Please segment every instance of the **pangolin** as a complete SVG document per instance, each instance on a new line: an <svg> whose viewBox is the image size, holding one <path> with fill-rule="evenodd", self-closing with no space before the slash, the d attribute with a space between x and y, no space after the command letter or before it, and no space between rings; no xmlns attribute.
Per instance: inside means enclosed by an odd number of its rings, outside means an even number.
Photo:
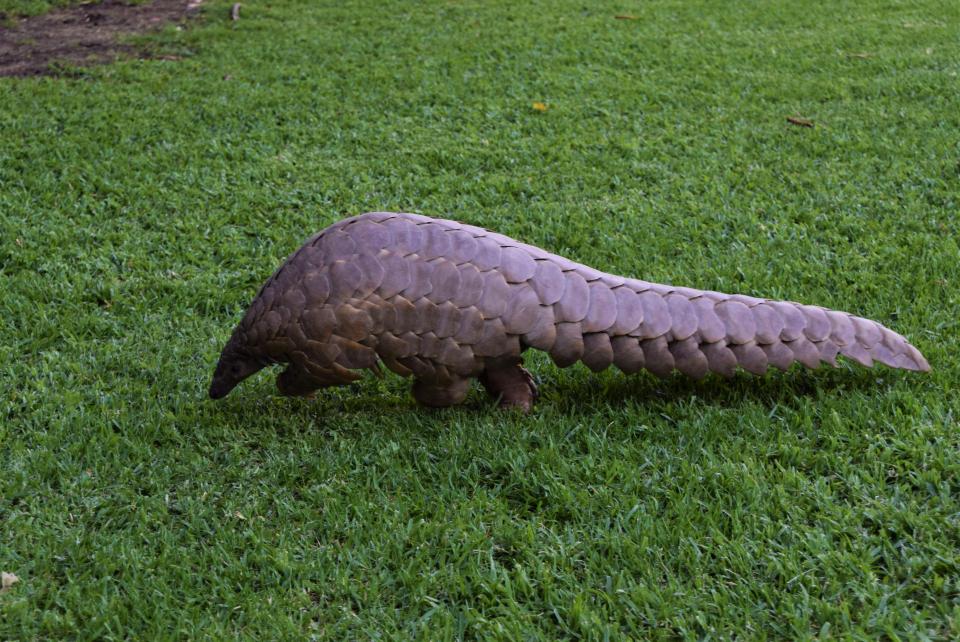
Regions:
<svg viewBox="0 0 960 642"><path fill-rule="evenodd" d="M614 365L627 374L645 369L663 378L674 370L698 379L712 372L729 378L739 368L760 376L771 366L784 370L796 361L811 369L825 362L835 366L838 353L868 367L875 362L913 371L929 371L927 360L905 338L874 321L820 307L646 282L608 274L476 226L407 213L373 212L339 221L310 238L267 280L221 352L209 392L210 398L223 398L240 382L271 363L288 364L275 380L281 395L309 396L322 387L347 384L359 378L362 368L379 372L379 362L397 374L414 377L413 397L425 406L446 407L463 401L475 376L502 405L529 411L538 394L532 378L522 366L522 352L530 347L546 351L557 366L566 367L579 361L595 372Z"/></svg>

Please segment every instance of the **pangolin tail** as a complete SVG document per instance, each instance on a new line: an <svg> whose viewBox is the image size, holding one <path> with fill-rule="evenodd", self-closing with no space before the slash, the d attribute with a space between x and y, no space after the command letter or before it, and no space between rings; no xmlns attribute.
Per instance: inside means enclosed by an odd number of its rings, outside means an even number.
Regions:
<svg viewBox="0 0 960 642"><path fill-rule="evenodd" d="M902 336L874 321L838 311L802 304L655 285L641 291L626 284L613 288L621 311L633 311L634 317L642 320L635 329L625 332L613 328L598 332L582 332L582 323L561 323L557 325L557 339L549 351L558 365L568 365L573 360L580 360L596 372L612 364L629 373L646 369L659 376L665 376L675 369L691 377L700 378L711 372L731 377L738 368L762 376L771 365L784 371L796 362L814 369L825 363L836 366L836 356L841 355L869 368L878 362L894 368L927 372L931 368L923 355Z"/></svg>

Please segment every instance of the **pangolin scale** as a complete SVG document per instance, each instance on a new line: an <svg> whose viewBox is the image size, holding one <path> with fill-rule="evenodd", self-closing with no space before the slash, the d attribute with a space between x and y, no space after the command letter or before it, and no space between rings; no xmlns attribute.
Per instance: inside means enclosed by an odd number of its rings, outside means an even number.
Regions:
<svg viewBox="0 0 960 642"><path fill-rule="evenodd" d="M580 361L595 372L614 365L628 374L644 369L663 377L675 370L698 379L712 372L729 378L739 368L760 376L771 366L785 370L796 361L812 369L824 362L835 366L838 353L868 367L876 361L895 368L928 372L928 362L905 338L874 321L814 306L658 284L607 274L476 226L406 213L373 212L342 220L313 236L285 262L263 286L222 351L209 392L211 398L223 398L241 381L271 363L289 364L277 377L277 387L283 395L309 396L322 387L347 384L361 377L357 370L378 368L379 362L400 375L414 377L413 396L424 405L442 407L462 402L474 376L504 405L529 410L537 396L531 375L522 368L522 352L529 347L545 351L560 368Z"/></svg>

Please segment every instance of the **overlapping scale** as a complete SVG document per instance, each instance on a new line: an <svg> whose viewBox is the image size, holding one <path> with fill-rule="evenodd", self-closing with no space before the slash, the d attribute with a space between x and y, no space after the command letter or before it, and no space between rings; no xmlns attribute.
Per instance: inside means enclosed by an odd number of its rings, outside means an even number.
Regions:
<svg viewBox="0 0 960 642"><path fill-rule="evenodd" d="M673 340L679 341L683 341L694 335L697 331L699 327L699 316L694 306L688 297L681 294L669 294L666 299L671 319L671 333Z"/></svg>
<svg viewBox="0 0 960 642"><path fill-rule="evenodd" d="M403 296L409 300L414 301L429 294L432 290L433 286L431 278L434 270L434 265L428 261L418 259L410 262L411 276L409 284L402 292Z"/></svg>
<svg viewBox="0 0 960 642"><path fill-rule="evenodd" d="M614 363L623 373L631 374L635 373L644 368L645 362L644 352L640 346L640 341L636 337L628 336L616 336L610 341L614 352Z"/></svg>
<svg viewBox="0 0 960 642"><path fill-rule="evenodd" d="M582 322L582 329L584 333L604 332L615 323L618 311L617 299L608 285L598 280L588 283L589 299L587 313Z"/></svg>
<svg viewBox="0 0 960 642"><path fill-rule="evenodd" d="M537 317L531 328L524 333L522 338L525 345L541 350L546 351L551 350L556 340L557 334L553 306L540 305L536 307Z"/></svg>
<svg viewBox="0 0 960 642"><path fill-rule="evenodd" d="M582 360L585 365L594 372L598 372L603 370L610 366L613 362L614 354L609 335L603 332L597 332L583 335L583 355Z"/></svg>
<svg viewBox="0 0 960 642"><path fill-rule="evenodd" d="M436 223L429 223L421 226L422 232L427 236L423 248L416 253L426 260L431 260L440 257L446 258L451 253L452 247L452 236L447 233L447 229L437 221Z"/></svg>
<svg viewBox="0 0 960 642"><path fill-rule="evenodd" d="M737 344L744 344L754 339L757 332L756 322L749 308L743 302L732 300L720 302L715 308L716 314L724 323L728 343Z"/></svg>
<svg viewBox="0 0 960 642"><path fill-rule="evenodd" d="M586 315L590 304L589 289L586 281L579 273L572 271L564 272L565 284L563 294L555 305L556 317L558 322L581 322Z"/></svg>
<svg viewBox="0 0 960 642"><path fill-rule="evenodd" d="M781 334L784 328L784 322L782 317L776 309L764 302L750 308L756 325L756 339L757 343L763 345L776 343L780 341Z"/></svg>
<svg viewBox="0 0 960 642"><path fill-rule="evenodd" d="M715 303L710 299L706 297L699 297L692 300L692 303L698 315L698 332L701 342L706 343L714 343L723 340L726 335L726 329L724 323L715 312Z"/></svg>
<svg viewBox="0 0 960 642"><path fill-rule="evenodd" d="M700 350L699 343L695 338L689 335L686 339L669 342L669 348L674 360L675 367L682 373L695 379L702 379L709 371L709 363L705 354Z"/></svg>
<svg viewBox="0 0 960 642"><path fill-rule="evenodd" d="M438 258L431 261L433 268L430 277L432 286L429 295L430 299L436 303L441 303L449 301L455 297L459 291L461 286L461 275L459 270L453 262L442 258Z"/></svg>
<svg viewBox="0 0 960 642"><path fill-rule="evenodd" d="M584 341L579 323L565 322L559 322L556 326L556 337L553 348L549 351L550 356L557 366L564 367L572 365L581 359L584 353Z"/></svg>
<svg viewBox="0 0 960 642"><path fill-rule="evenodd" d="M766 354L769 365L773 366L781 370L786 371L794 361L794 357L793 353L786 345L778 341L774 343L762 344L760 346Z"/></svg>
<svg viewBox="0 0 960 642"><path fill-rule="evenodd" d="M643 321L643 306L636 292L625 286L620 286L612 290L616 301L616 320L609 330L611 335L625 335L637 330Z"/></svg>
<svg viewBox="0 0 960 642"><path fill-rule="evenodd" d="M804 333L807 339L814 342L822 341L830 336L831 326L824 309L814 306L804 305L799 308L806 320L806 325L804 329Z"/></svg>
<svg viewBox="0 0 960 642"><path fill-rule="evenodd" d="M731 377L735 374L737 363L737 357L727 346L723 340L701 344L701 349L707 359L709 367L711 371L725 377Z"/></svg>
<svg viewBox="0 0 960 642"><path fill-rule="evenodd" d="M369 252L373 252L394 245L394 236L390 227L372 219L359 219L344 227L342 231L353 239L357 247Z"/></svg>
<svg viewBox="0 0 960 642"><path fill-rule="evenodd" d="M771 301L767 303L778 312L783 320L784 327L781 331L780 337L782 341L792 341L804 336L804 329L807 323L806 318L800 310L798 305L790 302Z"/></svg>
<svg viewBox="0 0 960 642"><path fill-rule="evenodd" d="M454 295L452 301L461 308L477 305L480 300L483 292L484 278L479 270L473 265L468 263L458 266L458 270L460 275L460 286L458 290Z"/></svg>
<svg viewBox="0 0 960 642"><path fill-rule="evenodd" d="M381 223L392 232L394 239L394 245L392 249L402 256L418 253L425 244L426 236L421 227L414 222L404 217L398 217Z"/></svg>
<svg viewBox="0 0 960 642"><path fill-rule="evenodd" d="M501 258L501 246L489 237L480 237L476 239L477 250L471 262L481 271L493 270L500 266Z"/></svg>
<svg viewBox="0 0 960 642"><path fill-rule="evenodd" d="M643 321L639 328L642 338L651 339L660 337L670 330L673 322L667 303L662 295L648 290L638 295L643 311Z"/></svg>
<svg viewBox="0 0 960 642"><path fill-rule="evenodd" d="M514 247L506 247L502 248L501 259L499 269L508 283L524 283L534 276L536 269L536 263L532 257L522 249Z"/></svg>
<svg viewBox="0 0 960 642"><path fill-rule="evenodd" d="M856 333L855 328L849 317L846 313L835 311L828 311L827 316L831 326L830 339L840 347L847 346L856 341Z"/></svg>
<svg viewBox="0 0 960 642"><path fill-rule="evenodd" d="M495 270L490 270L483 273L484 284L478 307L487 319L498 319L504 315L512 293L502 274Z"/></svg>
<svg viewBox="0 0 960 642"><path fill-rule="evenodd" d="M749 341L744 343L732 344L730 348L737 360L738 365L746 371L756 375L762 375L766 373L768 366L768 360L765 352L753 341Z"/></svg>
<svg viewBox="0 0 960 642"><path fill-rule="evenodd" d="M555 262L548 260L537 261L537 268L534 276L530 281L530 285L538 295L539 301L542 305L552 305L559 301L563 294L566 285L566 281L562 270Z"/></svg>
<svg viewBox="0 0 960 642"><path fill-rule="evenodd" d="M522 335L534 330L537 323L540 318L540 308L539 299L532 288L525 284L521 286L514 286L507 307L503 316L503 320L506 331L511 334Z"/></svg>
<svg viewBox="0 0 960 642"><path fill-rule="evenodd" d="M674 368L675 362L672 354L669 349L669 344L665 336L662 335L655 338L642 340L640 344L644 354L645 364L645 368L655 375L663 378L667 377Z"/></svg>

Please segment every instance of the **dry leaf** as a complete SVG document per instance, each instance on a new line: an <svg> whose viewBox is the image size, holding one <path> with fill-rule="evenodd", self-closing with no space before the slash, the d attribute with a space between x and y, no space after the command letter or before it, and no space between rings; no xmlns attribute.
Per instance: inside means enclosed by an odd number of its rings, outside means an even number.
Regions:
<svg viewBox="0 0 960 642"><path fill-rule="evenodd" d="M814 122L810 120L798 117L791 117L789 116L785 119L790 123L798 126L814 128Z"/></svg>
<svg viewBox="0 0 960 642"><path fill-rule="evenodd" d="M532 108L537 111L542 112L547 111L548 107L545 103L541 102L532 102Z"/></svg>
<svg viewBox="0 0 960 642"><path fill-rule="evenodd" d="M9 590L12 586L20 581L19 577L12 573L2 572L0 575L0 592L5 592Z"/></svg>
<svg viewBox="0 0 960 642"><path fill-rule="evenodd" d="M246 520L246 518L241 512L237 511L236 511L234 515L237 518L244 521Z"/></svg>

